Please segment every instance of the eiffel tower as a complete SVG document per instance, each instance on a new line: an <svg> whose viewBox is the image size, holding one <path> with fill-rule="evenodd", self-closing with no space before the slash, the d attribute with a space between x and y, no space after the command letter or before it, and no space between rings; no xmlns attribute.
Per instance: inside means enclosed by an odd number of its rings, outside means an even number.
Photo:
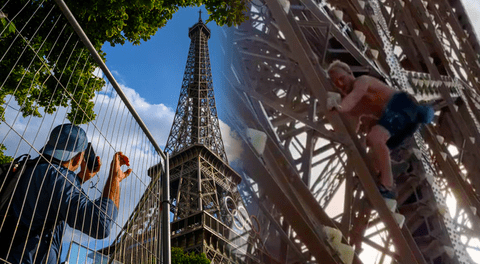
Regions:
<svg viewBox="0 0 480 264"><path fill-rule="evenodd" d="M222 138L216 109L208 48L207 43L211 32L202 20L200 11L199 20L188 30L191 42L179 100L175 116L165 149L170 155L169 163L170 173L170 203L174 216L171 225L171 246L183 248L186 252L203 253L214 263L277 263L266 250L259 232L261 228L259 220L248 213L237 188L242 178L229 166ZM111 246L98 251L122 263L137 263L150 262L160 257L161 245L159 241L160 233L160 215L161 209L160 200L161 186L159 178L162 163L148 169L148 175L152 177L152 181L128 221Z"/></svg>
<svg viewBox="0 0 480 264"><path fill-rule="evenodd" d="M202 22L200 10L199 21L188 30L191 41L177 109L171 130L164 151L170 153L170 178L172 211L174 215L171 227L171 247L182 247L186 252L205 253L207 257L215 263L244 263L247 255L252 254L251 238L244 226L249 213L237 209L244 208L236 186L241 182L241 178L228 164L220 129L215 102L208 45L211 30Z"/></svg>
<svg viewBox="0 0 480 264"><path fill-rule="evenodd" d="M228 164L221 135L215 102L210 62L208 46L208 40L210 37L210 31L201 18L201 12L200 10L199 21L189 29L189 36L191 40L180 96L174 120L166 146L165 151L174 155L191 146L197 144L201 144L208 148L222 160Z"/></svg>

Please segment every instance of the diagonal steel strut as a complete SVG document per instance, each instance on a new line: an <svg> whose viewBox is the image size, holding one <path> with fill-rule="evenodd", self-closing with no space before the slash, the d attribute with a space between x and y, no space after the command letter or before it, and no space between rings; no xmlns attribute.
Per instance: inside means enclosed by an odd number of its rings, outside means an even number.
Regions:
<svg viewBox="0 0 480 264"><path fill-rule="evenodd" d="M372 205L378 212L390 232L393 241L400 254L401 263L426 263L412 236L402 234L404 232L408 233L405 227L403 231L397 224L391 212L389 211L376 187L376 185L373 179L372 167L369 162L365 151L356 138L354 131L346 126L346 120L335 111L328 117L336 132L340 133L345 139L346 147L351 150L352 156L356 164L355 169L364 188L366 194ZM331 84L326 77L325 72L318 72L310 59L312 53L311 49L297 24L292 16L285 13L281 5L277 1L271 0L266 0L272 15L285 36L286 40L290 47L296 47L295 58L304 74L307 82L311 88L318 87L318 89L312 89L313 94L320 99L319 103L322 111L326 109L324 102L327 97L327 91L331 90ZM313 11L318 7L310 0L303 1L304 5Z"/></svg>

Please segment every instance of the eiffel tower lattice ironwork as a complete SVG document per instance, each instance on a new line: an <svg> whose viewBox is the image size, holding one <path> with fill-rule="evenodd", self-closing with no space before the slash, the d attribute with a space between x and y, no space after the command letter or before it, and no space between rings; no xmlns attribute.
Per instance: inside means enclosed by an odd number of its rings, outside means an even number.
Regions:
<svg viewBox="0 0 480 264"><path fill-rule="evenodd" d="M165 150L171 154L170 165L170 182L172 211L174 215L171 225L171 246L180 247L188 252L205 253L207 257L215 263L265 263L255 255L257 247L253 245L258 242L249 231L253 228L248 223L249 216L243 203L237 188L241 178L228 164L221 134L215 103L208 47L207 42L210 36L210 31L203 22L200 15L198 22L189 29L189 35L191 42L179 100L175 116Z"/></svg>
<svg viewBox="0 0 480 264"><path fill-rule="evenodd" d="M169 152L173 155L195 144L203 144L227 163L227 159L221 135L215 102L210 61L207 41L210 37L210 31L202 21L200 12L199 21L194 26L189 29L189 36L191 40L180 96L174 120L166 146L164 151Z"/></svg>

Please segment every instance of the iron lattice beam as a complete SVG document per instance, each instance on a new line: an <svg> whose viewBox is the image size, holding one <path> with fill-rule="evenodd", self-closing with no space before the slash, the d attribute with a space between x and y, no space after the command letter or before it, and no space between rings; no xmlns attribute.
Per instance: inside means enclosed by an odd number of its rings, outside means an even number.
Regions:
<svg viewBox="0 0 480 264"><path fill-rule="evenodd" d="M219 124L215 102L209 54L208 45L208 40L210 36L210 31L200 19L189 31L189 36L191 39L188 56L179 99L173 124L166 144L165 151L173 155L195 144L202 144L210 149L226 162L228 162L224 147Z"/></svg>
<svg viewBox="0 0 480 264"><path fill-rule="evenodd" d="M407 216L405 227L399 229L375 190L369 161L357 137L344 118L325 112L324 107L326 92L334 89L326 78L324 69L333 59L341 59L351 65L356 75L371 74L382 79L391 86L408 92L418 99L436 103L438 110L456 109L455 100L462 98L469 107L460 108L454 116L455 122L449 126L461 127L458 136L467 148L460 147L465 154L476 155L476 150L470 149L469 142L477 142L477 129L465 124L476 123L475 84L471 84L477 73L476 53L472 53L473 41L455 41L456 36L463 40L465 33L459 31L458 14L444 15L440 10L453 10L448 1L383 1L379 6L377 1L276 1L254 1L250 10L251 24L244 24L235 31L234 43L241 59L231 64L236 78L230 78L231 87L239 91L238 96L245 97L245 106L251 113L246 124L239 125L244 132L245 126L264 131L268 138L266 149L273 149L270 139L281 154L269 158L265 153L258 156L268 171L275 171L274 167L289 166L292 174L309 187L319 205L328 207L339 189L345 192L342 212L329 219L317 220L326 226L336 221L348 243L355 244L358 254L363 244L373 246L382 254L381 260L389 256L403 262L421 263L435 261L445 263L464 263L465 254L455 234L450 225L454 219L438 214L438 205L445 202L437 190L435 175L432 182L431 160L425 154L432 152L440 157L445 148L427 149L422 138L415 137L415 143L409 143L392 154L397 161L407 160L410 164L410 176L396 175L399 193L398 210ZM280 201L294 197L294 192L285 194L286 198L270 193L271 185L262 185L263 180L254 178L262 193L269 193L267 206L280 209ZM469 204L459 204L469 221L476 222L476 217L464 206L473 206L476 200L474 192L463 191ZM450 162L440 172L451 174L462 170L463 164ZM313 230L309 235L304 233L297 237L306 244L316 236ZM455 183L455 193L466 190L469 183L464 178L462 184ZM286 215L291 211L283 211L281 215L294 231L297 226ZM386 223L386 228L371 233L372 226ZM392 242L400 254L391 253L388 247ZM268 176L279 181L283 175L278 172ZM456 77L463 69L468 69L463 80ZM382 243L372 242L371 237L383 236ZM313 207L304 212L297 208L295 212L308 216ZM422 214L421 203L431 208ZM461 59L452 63L452 53ZM372 207L362 206L368 198ZM410 155L423 152L423 156ZM367 37L362 40L360 32ZM286 176L291 182L297 181ZM421 148L420 152L411 148ZM451 46L457 42L459 46Z"/></svg>

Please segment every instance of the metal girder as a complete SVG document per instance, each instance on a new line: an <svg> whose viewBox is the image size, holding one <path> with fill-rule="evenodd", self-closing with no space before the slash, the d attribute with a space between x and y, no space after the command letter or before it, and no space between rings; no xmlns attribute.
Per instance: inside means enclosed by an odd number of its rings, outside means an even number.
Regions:
<svg viewBox="0 0 480 264"><path fill-rule="evenodd" d="M312 12L313 16L320 21L327 21L332 25L330 28L330 33L335 39L341 43L345 50L347 50L360 65L368 66L372 70L379 76L383 76L383 74L374 63L366 57L365 53L357 47L353 40L345 37L344 32L335 25L330 17L328 17L325 13L321 12L313 1L300 1L308 10ZM358 10L362 9L357 2L353 1L353 3ZM378 40L377 34L373 33L369 37L371 36ZM381 47L380 43L376 47ZM382 52L381 48L377 51ZM367 21L370 18L366 17ZM387 64L382 66L387 67ZM343 25L346 26L346 24ZM353 34L353 32L350 33Z"/></svg>
<svg viewBox="0 0 480 264"><path fill-rule="evenodd" d="M422 4L418 2L415 2L415 8L420 11L420 16L423 16L424 21L428 21L429 26L434 26L431 20L425 18L425 13L433 13L434 17L437 17L436 21L440 26L443 31L442 31L448 39L450 46L456 54L457 57L461 65L453 64L458 74L461 78L465 78L462 73L459 66L461 66L463 70L467 71L467 76L466 78L470 81L474 88L478 89L478 85L472 75L475 71L468 71L471 67L468 66L471 65L475 66L475 67L478 72L478 62L471 58L474 58L476 53L472 51L471 46L466 44L462 39L461 35L464 35L463 30L456 30L454 34L461 34L457 40L452 39L455 37L452 34L451 28L448 28L445 21L448 21L450 26L458 26L458 21L453 18L454 12L449 15L444 16L448 19L441 16L433 1L429 0L429 10ZM464 58L457 46L457 43L467 48L470 53ZM432 38L437 46L438 47L442 46L439 39L437 39L438 35L434 32L430 31L432 32ZM452 10L451 9L450 5L445 5L441 7ZM448 61L444 61L445 66L449 64ZM465 62L468 58L469 63ZM441 50L441 48L437 48L437 50ZM444 60L447 58L443 58Z"/></svg>
<svg viewBox="0 0 480 264"><path fill-rule="evenodd" d="M248 170L251 175L261 175L261 177L256 176L254 179L260 186L268 186L268 188L261 188L269 200L273 201L282 214L285 219L302 239L302 242L310 249L310 253L317 259L321 259L328 263L340 263L338 259L335 259L327 248L323 234L320 228L322 225L335 226L319 206L307 188L285 159L280 149L271 140L267 140L267 144L261 160L256 157L254 150L250 150L245 157L245 162L249 163ZM280 166L275 162L280 162ZM242 114L246 114L245 110Z"/></svg>
<svg viewBox="0 0 480 264"><path fill-rule="evenodd" d="M447 16L448 20L447 21L452 27L455 31L455 34L459 35L461 45L468 50L468 51L470 55L479 54L474 49L469 41L466 41L468 38L459 22L454 16ZM453 10L450 4L445 0L437 0L441 3L443 3L441 6L445 8L446 12L450 12L450 14L454 14ZM473 60L472 63L478 68L476 69L480 68L480 64L477 60ZM473 84L477 91L478 91L479 88L475 81L475 83ZM477 76L480 75L480 73L477 73ZM477 42L477 47L478 45L478 40L476 40ZM429 3L433 1L429 0ZM471 35L475 36L474 34Z"/></svg>
<svg viewBox="0 0 480 264"><path fill-rule="evenodd" d="M327 130L323 124L313 121L308 118L307 111L302 113L298 113L294 111L279 103L272 101L270 98L257 93L257 92L252 91L248 93L254 98L262 102L262 104L270 107L274 109L283 114L288 121L295 120L304 124L310 128L316 131L320 135L324 137L340 143L344 143L343 138L337 134L332 131Z"/></svg>
<svg viewBox="0 0 480 264"><path fill-rule="evenodd" d="M247 34L241 35L246 42L238 44L243 55L242 62L248 64L245 71L237 74L242 75L234 86L244 92L255 115L254 120L259 121L261 128L278 147L279 152L284 158L273 161L260 154L258 158L264 162L281 167L287 164L297 176L304 176L303 181L314 187L310 189L319 204L327 208L339 186L344 181L347 190L356 190L363 195L349 193L344 195L343 213L333 217L349 244L355 244L360 249L367 225L378 225L382 221L388 226L376 234L384 234L388 237L376 246L380 252L388 253L388 243L392 242L399 254L392 255L400 261L432 261L434 256L424 252L425 244L420 251L416 244L418 237L413 238L411 233L427 222L427 218L413 214L409 228L398 229L389 212L380 204L372 177L372 169L362 145L357 140L357 136L341 116L324 112L325 91L334 90L326 76L324 69L325 63L334 58L348 58L357 74L373 73L394 86L405 86L395 73L390 73L395 78L391 79L381 69L388 69L385 59L392 54L380 50L384 43L378 46L380 52L379 61L371 60L368 45L375 45L371 38L366 41L366 45L359 42L352 30L363 30L365 35L383 39L381 31L391 29L398 33L407 29L412 32L425 17L421 16L411 21L410 27L404 22L405 16L399 1L383 1L383 5L392 7L391 11L380 10L391 22L387 27L381 26L371 12L370 0L364 10L358 1L344 1L338 5L348 16L344 22L333 15L332 5L326 5L324 1L287 1L284 6L273 0L268 0L266 6L260 1L255 1L256 9L261 11L263 16L256 16L258 22L263 26L242 31L251 33L258 42L253 41ZM405 49L408 42L410 49L404 51L411 58L417 51L426 62L430 61L428 52L446 49L438 39L430 37L425 38L411 34L405 41L398 44ZM400 190L398 202L407 203L414 197L429 196L424 174L405 181ZM417 98L428 100L437 100L436 89L426 84L424 89L410 91L418 93ZM330 146L317 143L325 140L336 146L341 145L340 153L328 155ZM355 169L348 173L342 157L343 151L349 153L347 162L355 163ZM329 131L333 128L336 139L313 129L314 125L319 125L320 130ZM363 208L359 204L366 201L366 197L373 203L371 208ZM356 13L365 15L365 25L360 24ZM432 75L434 80L446 81L445 76ZM460 93L446 89L452 98ZM274 63L286 65L281 70L275 67ZM355 189L355 179L363 186ZM417 69L425 69L418 60ZM450 107L451 103L444 99L444 105ZM422 253L427 254L428 260L423 259ZM443 65L448 65L448 61L442 59ZM282 47L278 52L272 47ZM317 144L312 144L309 140L316 140ZM377 210L378 214L371 212L372 208ZM416 45L427 48L420 50ZM386 33L388 41L393 40ZM456 52L452 46L450 52ZM410 83L414 77L410 74ZM431 232L440 232L436 228ZM305 239L304 233L299 239ZM430 72L433 65L428 65ZM389 254L382 254L382 259Z"/></svg>
<svg viewBox="0 0 480 264"><path fill-rule="evenodd" d="M346 237L350 237L350 229L352 218L352 206L354 195L353 197L353 192L346 192L345 197L343 212L343 214L341 222L341 227L342 235L343 233ZM345 190L353 190L353 179L354 167L352 162L351 161L347 161L347 165L345 175Z"/></svg>
<svg viewBox="0 0 480 264"><path fill-rule="evenodd" d="M445 86L442 85L439 90L443 98L447 103L450 110L453 114L455 120L457 124L461 129L462 133L465 138L469 138L471 135L467 134L469 130L467 127L465 122L453 107L453 100L450 95ZM414 38L416 45L422 56L425 63L429 69L430 73L436 80L440 80L441 76L436 67L429 59L428 49L422 40L416 35ZM410 16L404 15L403 17L406 24L410 32L414 32L415 28L412 21ZM418 2L420 0L412 0L411 5L418 10L422 10L423 4ZM436 53L443 57L444 55L441 50ZM478 141L478 132L473 134ZM467 144L469 148L474 146L471 144ZM430 24L430 27L433 27L433 24ZM479 157L480 152L476 154ZM394 0L399 3L399 0ZM448 61L445 58L444 61ZM410 4L406 3L408 5Z"/></svg>
<svg viewBox="0 0 480 264"><path fill-rule="evenodd" d="M165 152L175 154L195 144L203 144L209 148L226 162L228 162L221 136L220 127L215 102L208 45L208 40L210 37L210 30L200 19L199 22L192 26L189 30L189 36L191 39L179 100L174 119L165 148Z"/></svg>
<svg viewBox="0 0 480 264"><path fill-rule="evenodd" d="M435 10L434 15L438 18L437 20L443 30L444 34L447 36L450 43L454 50L462 65L465 70L469 68L466 63L461 53L458 49L456 43L453 39L452 34L445 24L443 19L440 16L436 8L432 7L431 9ZM443 50L440 48L442 44L438 38L437 39L438 35L435 31L431 31L432 38L437 46L437 53L442 54L442 58L444 65L448 65L448 62L444 56ZM421 13L423 13L422 16L425 16L425 14L428 10L421 4L417 2L412 2L415 8ZM466 78L472 81L471 74L470 72ZM457 67L457 71L462 78L463 76ZM431 20L426 19L424 17L424 21L431 21ZM435 26L431 22L430 22L430 26ZM461 40L458 41L461 43Z"/></svg>
<svg viewBox="0 0 480 264"><path fill-rule="evenodd" d="M312 159L313 145L315 144L315 140L313 139L313 135L312 131L311 131L307 133L307 137L306 144L303 157L301 158L302 160L302 166L300 169L302 175L302 179L306 186L310 186L311 177Z"/></svg>
<svg viewBox="0 0 480 264"><path fill-rule="evenodd" d="M263 201L259 199L259 193L257 193L252 189L251 185L247 184L247 187L252 194L253 199L254 199L264 214L275 227L277 232L278 232L283 239L283 241L286 241L289 245L296 253L302 262L304 262L308 261L308 260L299 249L297 244L293 243L288 234L284 230L281 225L278 219L271 215L267 208L263 203Z"/></svg>
<svg viewBox="0 0 480 264"><path fill-rule="evenodd" d="M468 138L473 137L480 142L480 135L478 131L469 132L471 131L463 118L457 111L454 106L454 103L450 93L444 85L439 86L439 91L446 102L455 122L456 126L460 128L460 132L464 138ZM436 67L429 59L427 48L422 41L416 39L417 46L421 53L425 63L430 70L430 74L437 80L441 80L441 76ZM465 147L474 154L477 159L480 158L480 150L474 146L474 145L471 141L467 140ZM405 16L405 21L410 30L413 30L413 26L410 20L410 18ZM418 0L412 0L412 4L417 3L414 7L419 7ZM439 55L443 56L443 53L437 52Z"/></svg>
<svg viewBox="0 0 480 264"><path fill-rule="evenodd" d="M467 90L466 89L465 95L468 104L470 108L473 113L475 118L478 120L480 120L480 112L478 108L476 106L473 100L472 99L472 95L471 97L472 92Z"/></svg>
<svg viewBox="0 0 480 264"><path fill-rule="evenodd" d="M346 132L348 136L346 140L351 142L345 146L352 150L352 156L356 162L356 170L361 182L370 201L377 210L389 228L393 239L399 249L401 258L406 262L417 263L424 263L423 258L414 241L403 235L391 213L387 208L379 194L372 176L371 170L366 162L368 159L365 152L357 140L354 132L348 130L342 117L335 113L331 115L331 123L337 132ZM317 80L307 79L311 82L322 83L318 93L313 93L320 98L326 98L327 88L332 86L327 82L324 74L321 78L309 59L309 52L303 49L309 50L308 44L304 39L296 25L293 19L285 15L279 3L273 0L267 2L270 9L277 22L291 47L303 47L296 52L296 58L300 67L306 76L309 76ZM302 1L307 8L318 8L310 1Z"/></svg>
<svg viewBox="0 0 480 264"><path fill-rule="evenodd" d="M443 176L456 188L452 188L452 190L457 197L457 199L468 214L470 219L474 222L473 229L476 233L476 234L480 236L480 216L476 215L472 210L472 208L476 208L476 210L480 210L480 201L476 196L472 188L463 180L459 170L452 157L448 154L448 150L443 146L438 143L434 136L435 132L430 129L426 129L424 132L425 138L434 153L437 157L437 161L443 173ZM445 160L440 153L444 153L447 154Z"/></svg>

